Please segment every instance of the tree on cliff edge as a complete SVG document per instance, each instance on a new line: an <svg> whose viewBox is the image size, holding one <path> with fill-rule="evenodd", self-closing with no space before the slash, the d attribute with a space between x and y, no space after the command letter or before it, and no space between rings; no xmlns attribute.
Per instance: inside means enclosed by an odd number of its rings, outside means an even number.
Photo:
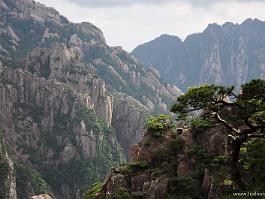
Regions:
<svg viewBox="0 0 265 199"><path fill-rule="evenodd" d="M233 87L226 87L206 84L202 86L194 88L190 88L185 95L180 96L172 107L171 111L178 114L178 117L183 119L187 117L188 113L201 110L204 117L213 118L218 122L224 124L229 129L230 133L227 134L229 142L231 146L231 175L235 183L242 189L246 189L246 183L242 178L239 165L240 149L246 142L252 139L261 139L265 137L265 80L253 80L246 84L242 85L240 94L235 94L233 91Z"/></svg>

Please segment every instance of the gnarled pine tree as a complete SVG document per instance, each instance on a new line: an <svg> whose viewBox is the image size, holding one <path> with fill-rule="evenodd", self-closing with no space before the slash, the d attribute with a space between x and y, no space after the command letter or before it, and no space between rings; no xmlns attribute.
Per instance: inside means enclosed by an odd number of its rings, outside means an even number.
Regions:
<svg viewBox="0 0 265 199"><path fill-rule="evenodd" d="M206 84L202 86L194 88L190 88L186 94L179 97L176 103L172 106L171 111L178 114L179 118L185 118L189 112L201 110L203 115L210 118L215 118L216 121L225 125L229 130L228 139L232 149L231 156L231 175L235 183L242 189L246 189L246 183L242 178L239 165L240 149L244 143L251 139L265 138L265 80L253 80L246 84L242 85L240 94L235 94L233 91L233 87L226 87Z"/></svg>

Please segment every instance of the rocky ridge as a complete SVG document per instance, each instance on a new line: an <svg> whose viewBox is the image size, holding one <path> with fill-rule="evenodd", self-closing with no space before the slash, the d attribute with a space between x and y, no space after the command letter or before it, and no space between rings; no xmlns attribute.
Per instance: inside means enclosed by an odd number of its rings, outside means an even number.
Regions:
<svg viewBox="0 0 265 199"><path fill-rule="evenodd" d="M106 122L96 116L93 109L89 108L89 97L81 93L75 93L75 91L63 84L53 81L47 81L37 76L19 69L13 70L6 68L1 68L1 111L0 127L5 130L4 137L8 152L14 157L17 165L16 173L25 172L19 165L26 165L42 174L44 179L43 184L45 188L34 190L37 185L30 181L26 191L22 191L20 197L31 197L35 192L45 192L50 190L46 182L50 184L55 183L52 176L55 175L56 170L70 170L76 167L81 167L78 163L87 164L94 162L94 166L99 169L98 174L95 170L94 178L99 178L102 173L106 172L109 166L116 163L124 161L124 157L115 135L109 128ZM61 174L60 178L66 178L66 182L52 188L53 193L65 198L70 198L74 195L78 196L81 188L78 181L72 180L72 174L68 177ZM93 178L89 177L83 182L88 185L89 181L93 181ZM84 167L79 169L86 169L85 165ZM101 168L102 162L104 166ZM82 189L86 189L85 185Z"/></svg>
<svg viewBox="0 0 265 199"><path fill-rule="evenodd" d="M264 62L264 47L265 36L264 38L265 23L257 19L247 19L241 24L226 23L222 25L214 24L209 24L207 28L201 33L189 35L183 42L176 36L163 35L151 41L139 46L131 53L146 66L153 67L158 70L163 78L177 85L184 90L191 86L197 86L204 83L210 83L235 86L238 91L241 84L257 78L265 79Z"/></svg>
<svg viewBox="0 0 265 199"><path fill-rule="evenodd" d="M214 167L210 164L206 165L202 157L224 157L228 154L227 139L223 132L227 131L223 125L217 125L196 136L191 129L174 128L166 131L164 137L154 137L150 131L147 131L141 141L132 147L132 153L133 161L123 166L117 168L113 168L108 175L103 183L96 192L91 191L87 193L86 199L98 198L96 199L121 197L122 198L142 198L153 199L176 198L184 198L188 197L197 198L218 198L222 192L218 185L223 179L219 176L218 172L220 172L219 167ZM223 166L221 171L225 172L225 166Z"/></svg>

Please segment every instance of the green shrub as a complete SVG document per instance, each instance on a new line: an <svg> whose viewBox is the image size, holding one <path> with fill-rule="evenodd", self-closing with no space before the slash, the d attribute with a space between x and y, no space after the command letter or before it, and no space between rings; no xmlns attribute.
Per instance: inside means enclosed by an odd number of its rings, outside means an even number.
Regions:
<svg viewBox="0 0 265 199"><path fill-rule="evenodd" d="M211 120L207 118L198 117L200 118L195 118L191 120L190 124L190 128L191 128L193 133L198 134L198 133L202 133L208 129L214 126L213 125L213 124Z"/></svg>
<svg viewBox="0 0 265 199"><path fill-rule="evenodd" d="M148 130L152 135L153 136L159 138L157 137L162 137L165 133L168 128L168 123L169 119L170 119L168 115L167 115L162 114L157 117L151 117L145 124L144 128Z"/></svg>
<svg viewBox="0 0 265 199"><path fill-rule="evenodd" d="M147 169L149 165L147 161L134 161L136 162L129 163L127 166L128 173L129 172L136 172Z"/></svg>
<svg viewBox="0 0 265 199"><path fill-rule="evenodd" d="M168 184L168 190L167 197L168 199L183 198L200 198L199 195L200 195L199 190L197 186L195 181L192 178L188 177L173 177L169 179Z"/></svg>
<svg viewBox="0 0 265 199"><path fill-rule="evenodd" d="M143 145L146 147L150 146L152 142L150 139L149 139L145 140L145 141Z"/></svg>
<svg viewBox="0 0 265 199"><path fill-rule="evenodd" d="M210 163L210 167L213 169L215 169L223 167L223 165L225 165L229 163L229 156L222 155L224 156L216 156L211 158Z"/></svg>
<svg viewBox="0 0 265 199"><path fill-rule="evenodd" d="M207 153L205 149L201 146L198 144L193 144L189 150L188 149L188 154L191 158L192 156L197 158L198 158L198 159L203 161L207 159Z"/></svg>
<svg viewBox="0 0 265 199"><path fill-rule="evenodd" d="M132 198L130 192L125 188L122 187L120 188L113 193L113 194L106 197L106 199L130 199Z"/></svg>
<svg viewBox="0 0 265 199"><path fill-rule="evenodd" d="M0 130L0 161L3 157L4 158L6 151L6 147L4 141L4 135L5 131L1 129Z"/></svg>
<svg viewBox="0 0 265 199"><path fill-rule="evenodd" d="M27 192L28 186L30 183L32 187L35 194L37 195L41 194L45 194L45 193L50 195L53 196L52 192L51 194L51 189L50 187L43 178L43 176L35 170L29 167L23 166L24 165L15 164L15 168L16 182L18 199L22 199L27 198Z"/></svg>
<svg viewBox="0 0 265 199"><path fill-rule="evenodd" d="M161 164L162 162L167 161L167 162L171 161L172 158L174 158L174 155L173 157L171 151L167 148L157 148L156 150L155 148L154 155L155 153L155 158L153 159L152 164L157 165Z"/></svg>
<svg viewBox="0 0 265 199"><path fill-rule="evenodd" d="M96 183L92 185L90 189L85 195L84 199L94 199L97 193L99 193L103 186L103 183L99 182L96 182Z"/></svg>
<svg viewBox="0 0 265 199"><path fill-rule="evenodd" d="M264 174L265 166L265 138L258 138L260 139L255 139L250 141L246 144L244 149L245 151L243 154L241 149L241 157L239 162L246 171L256 171L252 173L253 182L249 184L249 188L250 190L261 191L265 190L265 172Z"/></svg>
<svg viewBox="0 0 265 199"><path fill-rule="evenodd" d="M9 165L7 161L3 161L5 162L0 163L0 198L6 198L7 191L6 188L7 190L6 182L9 176L8 177L10 170L10 169Z"/></svg>
<svg viewBox="0 0 265 199"><path fill-rule="evenodd" d="M184 143L183 144L183 140L179 137L177 137L171 141L170 144L170 150L175 153L181 151L182 148Z"/></svg>
<svg viewBox="0 0 265 199"><path fill-rule="evenodd" d="M144 193L142 192L132 192L131 194L131 198L134 199L143 199L144 197Z"/></svg>

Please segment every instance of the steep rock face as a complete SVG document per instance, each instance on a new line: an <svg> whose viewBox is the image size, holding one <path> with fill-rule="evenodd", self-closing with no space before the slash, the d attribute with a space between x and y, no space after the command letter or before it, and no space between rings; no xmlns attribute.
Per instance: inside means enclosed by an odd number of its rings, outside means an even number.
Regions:
<svg viewBox="0 0 265 199"><path fill-rule="evenodd" d="M6 150L6 147L4 142L3 135L4 132L0 129L0 172L1 170L0 179L0 197L4 199L17 199L16 188L16 179L14 173L14 164L10 157L9 156Z"/></svg>
<svg viewBox="0 0 265 199"><path fill-rule="evenodd" d="M171 103L181 92L177 87L173 87L161 81L157 72L148 72L144 70L143 66L128 53L119 47L110 48L105 42L104 36L100 30L88 22L77 24L71 23L54 9L46 7L38 3L28 0L9 0L5 0L2 4L3 15L0 16L2 20L2 26L0 36L0 44L12 59L13 65L20 67L19 63L22 58L36 47L50 47L51 42L59 42L74 46L76 51L82 56L85 63L93 65L96 69L96 74L115 90L128 94L143 103L145 102L144 97L147 98L157 105L157 110L151 110L156 111L165 110L165 104Z"/></svg>
<svg viewBox="0 0 265 199"><path fill-rule="evenodd" d="M211 83L227 85L234 85L239 91L240 85L252 79L259 78L264 79L264 44L265 38L263 33L265 29L265 23L256 19L248 19L241 24L226 23L222 26L215 24L210 24L202 33L189 35L183 42L178 37L164 35L150 42L141 45L134 49L132 53L134 56L147 66L153 67L160 71L162 77L168 80L172 83L175 83L183 89L187 89L188 87L204 83Z"/></svg>
<svg viewBox="0 0 265 199"><path fill-rule="evenodd" d="M134 98L122 93L116 91L107 87L105 82L99 78L95 78L95 67L90 64L85 64L83 61L83 53L75 47L70 47L63 44L55 43L48 49L35 48L22 62L23 69L44 78L64 83L72 88L86 97L86 105L96 111L96 113L106 120L108 124L114 128L117 134L119 142L126 153L128 158L130 153L129 151L130 145L136 143L142 135L142 131L144 116L151 111Z"/></svg>
<svg viewBox="0 0 265 199"><path fill-rule="evenodd" d="M7 156L3 159L2 159L0 163L1 175L1 183L0 192L1 198L6 199L15 199L17 198L16 189L16 179L14 173L14 164L12 160ZM6 172L8 173L5 173Z"/></svg>
<svg viewBox="0 0 265 199"><path fill-rule="evenodd" d="M157 138L153 137L151 132L147 132L139 143L132 147L132 154L133 162L118 168L112 169L105 181L100 192L93 197L98 198L104 198L106 195L111 197L123 193L127 193L129 198L134 198L137 194L139 198L161 199L170 197L172 198L190 196L193 194L197 197L209 198L218 198L218 191L215 185L219 179L215 169L201 163L202 154L212 157L221 157L228 154L227 143L227 139L225 135L226 130L224 126L220 125L216 126L196 136L192 133L190 129L178 129L178 134L174 133L170 130L163 137ZM197 187L195 189L192 184ZM221 146L218 148L215 146Z"/></svg>
<svg viewBox="0 0 265 199"><path fill-rule="evenodd" d="M86 22L78 24L71 23L55 10L30 0L2 0L0 4L1 15L0 22L0 127L5 130L4 139L7 144L9 153L15 164L17 187L17 199L28 198L46 193L53 197L72 199L78 199L90 185L103 177L110 168L124 161L124 153L129 158L129 145L136 143L143 134L142 127L146 113L167 112L167 107L181 93L178 88L162 81L158 71L151 69L145 70L142 65L129 54L119 47L109 47L106 43L102 32L92 24Z"/></svg>
<svg viewBox="0 0 265 199"><path fill-rule="evenodd" d="M105 42L105 40L102 32L92 24L88 23L75 24L71 23L64 17L59 14L59 12L52 8L48 8L41 4L30 0L2 0L0 6L0 8L2 15L0 16L1 20L0 27L1 25L0 37L1 45L8 53L12 60L13 64L19 62L19 60L34 48L39 46L46 47L51 43L55 41L62 42L68 42L71 35L76 34L84 38L91 43Z"/></svg>
<svg viewBox="0 0 265 199"><path fill-rule="evenodd" d="M128 157L130 157L130 146L138 142L143 135L143 130L144 118L145 120L147 114L150 113L149 109L144 106L132 97L125 95L121 93L112 93L113 99L113 115L111 124L116 131L117 133L117 138L121 144L121 145Z"/></svg>
<svg viewBox="0 0 265 199"><path fill-rule="evenodd" d="M96 74L100 76L109 86L110 88L115 90L129 95L136 99L146 106L148 106L147 101L150 101L157 106L149 106L150 112L167 112L167 105L171 103L178 96L183 93L175 86L163 82L160 78L159 72L153 69L144 70L143 66L128 53L119 47L109 47L103 43L99 43L91 45L81 39L76 37L74 38L79 40L71 44L80 49L83 53L85 62L89 63L94 66L96 70Z"/></svg>
<svg viewBox="0 0 265 199"><path fill-rule="evenodd" d="M76 48L72 47L68 47L63 44L55 43L48 49L35 48L22 62L21 65L23 69L39 76L45 78L49 80L53 80L67 84L70 87L86 96L86 102L88 107L95 109L97 113L103 117L108 123L110 126L112 115L112 100L111 96L106 95L106 89L105 82L99 78L95 78L95 70L93 66L82 62L83 56L82 52Z"/></svg>
<svg viewBox="0 0 265 199"><path fill-rule="evenodd" d="M30 167L35 169L44 176L45 181L50 185L55 195L65 198L78 198L91 182L102 177L109 167L116 163L123 161L122 151L114 134L108 127L104 120L101 121L90 107L89 98L86 94L78 93L70 88L66 85L52 80L48 81L35 75L19 70L13 70L5 68L1 68L0 103L0 124L1 128L5 129L4 139L7 144L9 153L16 158L16 162ZM63 174L79 168L83 170L82 176L89 175L84 177L67 175ZM58 177L62 182L55 186L53 176L58 171L64 172ZM32 186L32 193L38 194ZM92 169L92 174L91 171L85 169ZM98 171L94 168L97 167Z"/></svg>
<svg viewBox="0 0 265 199"><path fill-rule="evenodd" d="M100 30L88 22L77 24L72 23L62 16L55 10L44 6L33 1L16 0L4 0L1 4L1 9L4 14L0 16L1 24L0 43L4 60L7 66L21 68L42 77L51 80L51 79L68 84L79 92L89 95L88 102L96 112L104 118L110 124L113 116L112 112L125 115L118 110L127 110L121 107L112 105L119 103L113 101L112 96L103 94L107 91L114 93L117 91L134 98L142 104L142 110L146 110L146 106L149 112L168 112L167 107L182 93L178 88L162 81L158 72L153 69L144 70L143 66L128 53L118 47L111 48L105 42L104 36ZM139 138L142 134L138 129L143 125L134 119L131 121L125 121L131 126L136 126L132 133L133 134L140 132L135 138ZM145 115L141 110L130 108L131 115ZM129 142L139 141L132 139L121 143L123 147ZM115 121L122 121L117 114ZM127 103L123 101L122 105L127 106L132 106ZM119 131L122 125L117 123L113 126L119 126ZM96 78L90 78L94 75L98 76L102 79ZM138 119L143 122L143 117Z"/></svg>

